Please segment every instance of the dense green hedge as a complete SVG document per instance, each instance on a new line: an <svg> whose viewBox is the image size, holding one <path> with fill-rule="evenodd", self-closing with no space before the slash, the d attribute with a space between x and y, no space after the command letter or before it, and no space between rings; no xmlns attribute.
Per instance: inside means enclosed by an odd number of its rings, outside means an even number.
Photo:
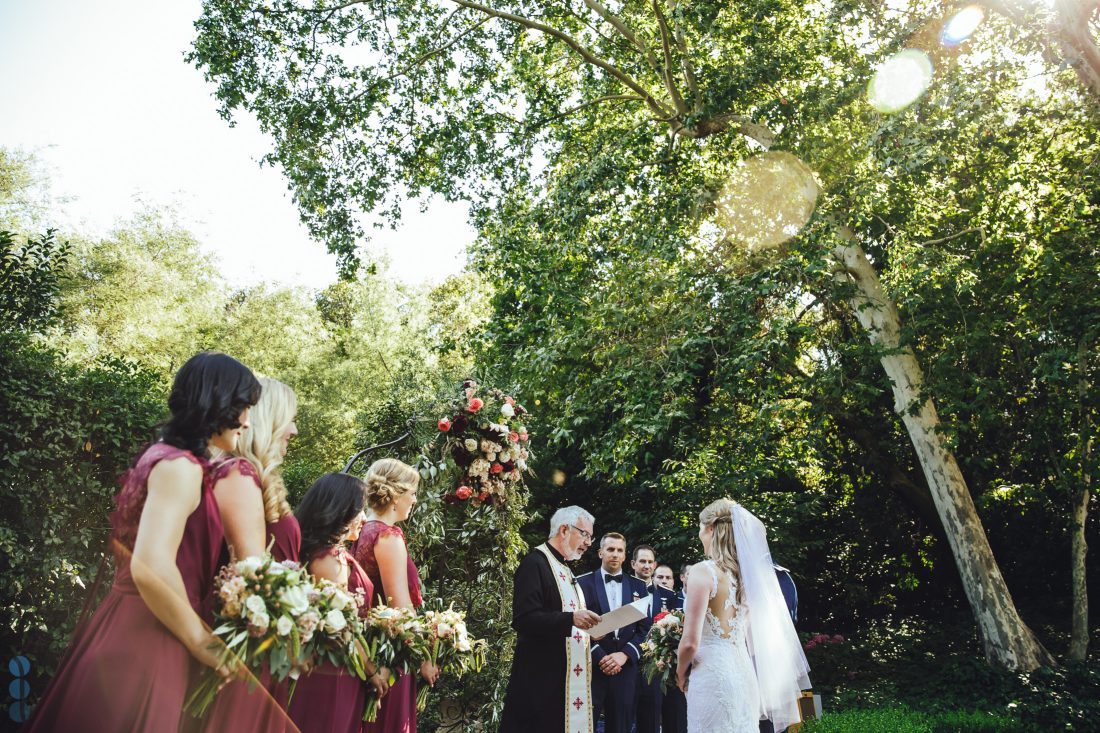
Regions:
<svg viewBox="0 0 1100 733"><path fill-rule="evenodd" d="M32 680L51 672L78 618L106 545L109 514L118 479L141 444L152 437L151 429L162 417L164 401L156 376L118 359L103 359L85 367L67 364L56 350L33 344L29 337L14 333L0 333L0 396L4 417L0 424L0 597L5 598L0 610L5 658L20 652L32 662Z"/></svg>

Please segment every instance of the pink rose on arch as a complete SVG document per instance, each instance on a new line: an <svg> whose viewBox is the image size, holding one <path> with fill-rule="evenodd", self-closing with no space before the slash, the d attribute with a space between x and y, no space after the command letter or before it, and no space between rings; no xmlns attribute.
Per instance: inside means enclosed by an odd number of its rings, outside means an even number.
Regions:
<svg viewBox="0 0 1100 733"><path fill-rule="evenodd" d="M498 462L494 462L490 468L490 474L499 474L504 470L502 465Z"/></svg>
<svg viewBox="0 0 1100 733"><path fill-rule="evenodd" d="M451 427L451 423L448 419L444 418L439 420L438 425L439 431L444 432L448 432Z"/></svg>
<svg viewBox="0 0 1100 733"><path fill-rule="evenodd" d="M506 403L510 405L515 406L515 402L514 398L506 394L503 398Z"/></svg>
<svg viewBox="0 0 1100 733"><path fill-rule="evenodd" d="M511 443L515 443L519 442L519 433L512 430L509 434L508 439Z"/></svg>
<svg viewBox="0 0 1100 733"><path fill-rule="evenodd" d="M521 441L525 442L529 440L529 436L527 432L525 430L524 432L520 432L518 436L520 441Z"/></svg>
<svg viewBox="0 0 1100 733"><path fill-rule="evenodd" d="M811 639L811 640L807 642L804 646L805 649L808 650L812 649L816 647L817 643L815 640Z"/></svg>
<svg viewBox="0 0 1100 733"><path fill-rule="evenodd" d="M470 399L467 409L470 413L476 413L484 406L484 402L479 398L474 398Z"/></svg>
<svg viewBox="0 0 1100 733"><path fill-rule="evenodd" d="M473 495L473 491L470 487L463 485L456 490L455 495L460 499L464 501L469 499Z"/></svg>
<svg viewBox="0 0 1100 733"><path fill-rule="evenodd" d="M490 493L487 491L482 491L477 497L479 501L483 502L490 498Z"/></svg>

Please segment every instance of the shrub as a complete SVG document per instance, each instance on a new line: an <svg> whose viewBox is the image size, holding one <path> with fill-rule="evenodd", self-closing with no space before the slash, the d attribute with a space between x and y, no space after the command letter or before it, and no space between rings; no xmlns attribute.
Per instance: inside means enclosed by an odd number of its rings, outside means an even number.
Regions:
<svg viewBox="0 0 1100 733"><path fill-rule="evenodd" d="M0 595L5 601L0 611L5 659L19 652L32 662L32 692L41 692L41 678L51 673L72 632L107 544L109 514L119 477L166 410L157 376L118 359L104 359L87 366L68 365L58 351L33 344L29 335L0 332L0 404L5 415L0 423Z"/></svg>

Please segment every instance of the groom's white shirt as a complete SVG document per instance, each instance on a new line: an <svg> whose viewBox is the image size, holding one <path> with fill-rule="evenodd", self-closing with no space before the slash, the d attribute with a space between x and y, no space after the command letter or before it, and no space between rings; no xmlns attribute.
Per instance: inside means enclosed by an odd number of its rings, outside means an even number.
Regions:
<svg viewBox="0 0 1100 733"><path fill-rule="evenodd" d="M617 576L608 573L601 568L601 575L600 579L603 583L609 606L609 611L614 611L621 607L624 584L626 581L625 576L622 572ZM620 582L608 582L607 577L619 577Z"/></svg>

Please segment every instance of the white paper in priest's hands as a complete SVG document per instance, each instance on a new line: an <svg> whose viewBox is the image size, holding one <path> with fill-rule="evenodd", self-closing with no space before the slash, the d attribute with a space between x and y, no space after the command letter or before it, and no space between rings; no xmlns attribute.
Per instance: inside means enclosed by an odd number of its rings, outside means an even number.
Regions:
<svg viewBox="0 0 1100 733"><path fill-rule="evenodd" d="M649 599L645 598L623 606L602 616L598 624L587 630L588 634L594 638L613 632L625 626L645 618L648 614L649 608Z"/></svg>

